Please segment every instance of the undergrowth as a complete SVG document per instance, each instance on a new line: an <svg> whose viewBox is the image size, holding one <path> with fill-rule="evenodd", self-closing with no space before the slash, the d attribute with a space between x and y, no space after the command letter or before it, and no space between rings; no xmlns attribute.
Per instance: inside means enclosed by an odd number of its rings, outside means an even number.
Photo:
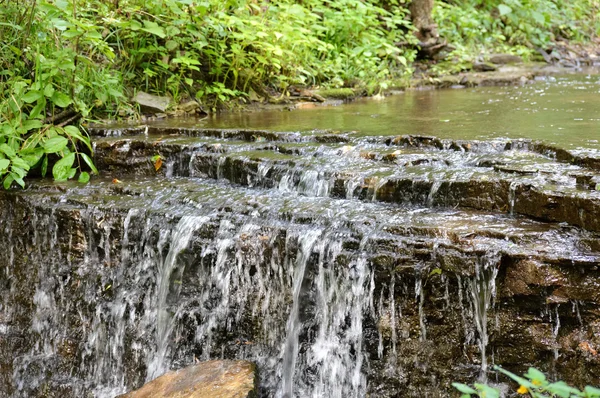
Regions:
<svg viewBox="0 0 600 398"><path fill-rule="evenodd" d="M577 42L590 42L600 34L600 0L576 0L572 1L552 0L463 0L437 1L433 11L433 16L439 28L439 35L455 47L446 60L437 67L439 73L457 72L468 67L473 60L479 57L483 58L492 53L509 53L518 55L528 61L539 57L538 49L548 50L556 40L567 40Z"/></svg>
<svg viewBox="0 0 600 398"><path fill-rule="evenodd" d="M0 176L6 189L14 182L24 187L24 178L32 169L44 176L51 166L53 178L60 181L74 177L78 172L81 182L90 179L86 169L95 172L91 159L91 143L82 126L82 122L97 117L132 117L137 113L129 100L137 89L172 97L175 103L186 98L196 100L208 109L237 100L244 100L252 90L266 97L285 92L290 85L325 85L331 87L362 85L371 87L381 81L409 76L416 50L397 47L396 42L414 42L404 7L393 7L390 11L378 6L376 1L352 0L307 0L300 3L289 0L266 1L252 0L159 0L150 2L142 0L27 0L19 2L0 2L0 66Z"/></svg>

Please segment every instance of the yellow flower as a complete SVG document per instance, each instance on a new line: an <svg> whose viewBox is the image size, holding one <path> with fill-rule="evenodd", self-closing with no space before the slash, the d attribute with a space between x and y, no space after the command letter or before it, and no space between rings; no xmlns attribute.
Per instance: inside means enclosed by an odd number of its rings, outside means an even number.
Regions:
<svg viewBox="0 0 600 398"><path fill-rule="evenodd" d="M521 385L517 391L518 394L527 394L528 392L528 390L525 386Z"/></svg>

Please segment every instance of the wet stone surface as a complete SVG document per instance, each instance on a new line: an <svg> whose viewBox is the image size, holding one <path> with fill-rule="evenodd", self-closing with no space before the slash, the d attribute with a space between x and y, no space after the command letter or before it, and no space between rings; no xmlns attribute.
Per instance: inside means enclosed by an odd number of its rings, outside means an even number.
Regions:
<svg viewBox="0 0 600 398"><path fill-rule="evenodd" d="M95 130L95 157L102 174L88 184L35 182L25 190L0 194L0 390L14 397L112 397L138 388L166 372L211 359L247 360L256 363L260 377L259 397L448 396L453 381L471 382L497 363L519 373L531 365L578 386L600 379L600 193L590 187L598 175L597 153L569 151L529 140L456 141L426 136L360 137L350 132L281 133L257 130L177 129L163 130L144 126L123 131ZM154 156L164 159L157 171Z"/></svg>

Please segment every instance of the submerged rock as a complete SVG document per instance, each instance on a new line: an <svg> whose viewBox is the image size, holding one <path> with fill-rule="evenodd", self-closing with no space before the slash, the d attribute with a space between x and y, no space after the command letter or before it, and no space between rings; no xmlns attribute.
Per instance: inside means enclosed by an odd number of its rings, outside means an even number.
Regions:
<svg viewBox="0 0 600 398"><path fill-rule="evenodd" d="M256 367L253 363L246 361L214 360L197 364L175 371L169 372L146 384L139 389L119 396L119 398L257 398L257 380Z"/></svg>

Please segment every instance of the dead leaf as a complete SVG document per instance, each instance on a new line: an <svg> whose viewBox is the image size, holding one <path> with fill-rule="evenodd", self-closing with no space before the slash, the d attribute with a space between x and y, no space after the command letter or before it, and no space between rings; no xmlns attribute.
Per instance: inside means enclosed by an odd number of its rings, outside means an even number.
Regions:
<svg viewBox="0 0 600 398"><path fill-rule="evenodd" d="M162 166L163 162L161 157L159 157L155 160L154 165L155 171L159 171L159 170Z"/></svg>

